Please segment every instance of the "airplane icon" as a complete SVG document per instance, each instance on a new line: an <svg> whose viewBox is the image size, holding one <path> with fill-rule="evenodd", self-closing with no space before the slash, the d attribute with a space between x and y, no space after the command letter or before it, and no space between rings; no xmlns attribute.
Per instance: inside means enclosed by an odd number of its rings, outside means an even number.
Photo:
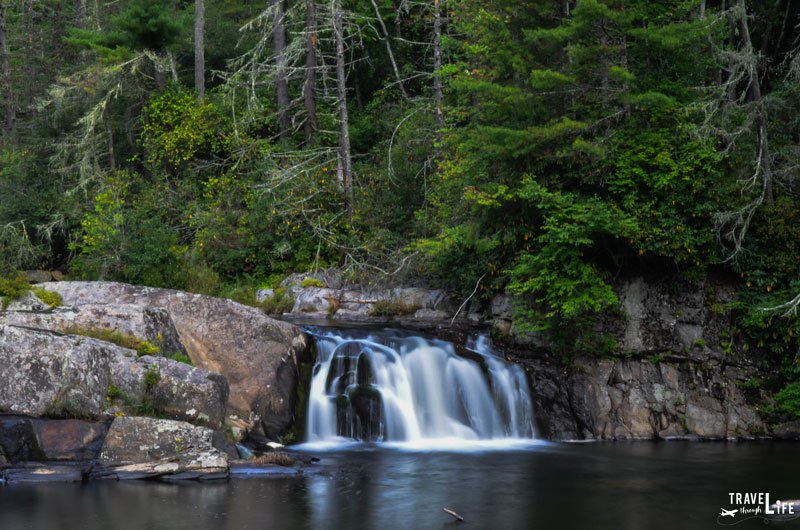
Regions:
<svg viewBox="0 0 800 530"><path fill-rule="evenodd" d="M737 512L739 511L738 509L734 510L726 510L721 508L720 516L729 516L734 517Z"/></svg>

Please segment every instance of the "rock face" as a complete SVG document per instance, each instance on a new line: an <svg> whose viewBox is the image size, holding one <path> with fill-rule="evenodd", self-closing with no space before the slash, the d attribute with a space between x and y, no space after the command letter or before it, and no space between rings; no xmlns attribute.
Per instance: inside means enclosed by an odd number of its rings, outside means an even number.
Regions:
<svg viewBox="0 0 800 530"><path fill-rule="evenodd" d="M212 430L183 422L140 417L118 417L113 422L105 439L98 462L106 468L104 477L121 479L160 478L170 480L210 479L225 478L228 474L228 459L226 454L215 447L213 442L214 434Z"/></svg>
<svg viewBox="0 0 800 530"><path fill-rule="evenodd" d="M331 270L323 270L310 274L291 274L280 285L291 293L295 301L292 309L289 314L300 317L328 318L341 321L384 321L398 318L411 324L416 320L427 323L447 321L454 316L457 307L443 290L412 287L400 287L392 289L379 289L355 286L347 286L342 280L341 275ZM274 295L274 289L262 289L256 293L257 300L261 301ZM303 286L303 280L315 280L325 286ZM461 317L468 317L465 312Z"/></svg>
<svg viewBox="0 0 800 530"><path fill-rule="evenodd" d="M570 367L547 365L539 361L526 361L531 375L535 408L544 436L550 439L594 439L598 440L699 438L708 439L746 438L768 435L767 427L753 408L746 401L736 385L745 379L743 372L733 367L687 362L653 362L646 360L608 360L592 361L583 358Z"/></svg>
<svg viewBox="0 0 800 530"><path fill-rule="evenodd" d="M84 337L62 335L45 331L0 324L0 413L24 415L34 417L74 417L99 420L110 418L123 407L116 400L127 401L126 405L149 404L165 413L218 426L222 423L228 392L226 383L221 376L167 359L137 358L135 352L106 342ZM149 370L157 375L147 376Z"/></svg>
<svg viewBox="0 0 800 530"><path fill-rule="evenodd" d="M73 306L80 312L84 306L127 304L140 307L164 309L168 312L183 345L196 366L223 374L231 387L228 412L234 424L238 423L247 428L261 428L268 436L276 436L284 432L293 421L298 379L298 358L307 348L307 338L296 326L269 318L259 310L229 300L162 289L139 287L113 282L60 282L47 284L47 289L60 293L65 305Z"/></svg>
<svg viewBox="0 0 800 530"><path fill-rule="evenodd" d="M773 431L761 418L755 406L748 403L740 387L759 373L752 362L740 355L725 354L720 343L720 332L730 326L729 316L711 310L711 304L722 306L732 300L732 290L723 286L708 286L700 289L674 283L652 284L641 278L635 278L617 286L624 317L599 321L595 332L609 339L614 348L599 355L580 356L567 363L540 354L549 347L536 335L515 334L508 300L502 296L493 301L491 315L495 329L501 328L512 341L537 350L539 355L527 354L521 361L528 367L539 422L546 437L554 439L613 439L692 438L713 439L748 438L772 435ZM780 436L792 437L792 428L787 428Z"/></svg>
<svg viewBox="0 0 800 530"><path fill-rule="evenodd" d="M163 354L186 353L173 322L168 312L162 308L145 307L131 304L114 304L96 305L88 304L76 307L59 307L52 311L38 312L46 307L32 307L34 311L16 310L13 304L27 300L27 296L19 301L13 302L8 311L0 313L0 324L6 324L62 332L77 328L84 329L105 328L110 329L145 340L159 347ZM28 297L35 297L32 293L28 293Z"/></svg>

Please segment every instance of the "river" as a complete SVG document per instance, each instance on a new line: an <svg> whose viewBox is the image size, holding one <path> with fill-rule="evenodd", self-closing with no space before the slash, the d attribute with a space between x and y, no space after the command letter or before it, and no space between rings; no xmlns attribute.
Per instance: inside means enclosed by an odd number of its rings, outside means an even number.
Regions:
<svg viewBox="0 0 800 530"><path fill-rule="evenodd" d="M30 529L34 530L221 529L424 529L428 528L649 530L664 529L706 529L743 519L718 517L721 507L729 508L728 492L768 492L773 500L800 497L800 452L794 444L770 442L710 443L688 442L579 443L575 444L539 443L521 450L456 452L399 450L369 444L345 451L310 452L334 473L293 478L235 478L225 482L201 484L169 484L154 482L107 482L0 486L0 529L5 530ZM458 525L441 509L447 507L459 512L467 522ZM743 521L737 528L763 528L761 519ZM793 522L781 526L791 528L800 526Z"/></svg>

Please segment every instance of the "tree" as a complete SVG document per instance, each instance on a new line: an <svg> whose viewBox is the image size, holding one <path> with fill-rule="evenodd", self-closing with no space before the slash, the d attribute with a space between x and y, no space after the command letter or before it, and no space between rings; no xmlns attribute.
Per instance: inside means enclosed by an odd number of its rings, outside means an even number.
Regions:
<svg viewBox="0 0 800 530"><path fill-rule="evenodd" d="M289 91L287 75L286 52L286 37L284 0L272 0L272 7L274 11L273 26L273 36L276 72L275 81L277 97L278 118L279 126L279 137L284 138L290 133L291 125L289 113L290 107Z"/></svg>
<svg viewBox="0 0 800 530"><path fill-rule="evenodd" d="M303 91L304 103L306 118L304 124L304 129L305 145L311 145L318 128L317 119L316 96L317 68L317 18L315 0L306 0L306 14L305 37L306 42L305 55L305 75Z"/></svg>
<svg viewBox="0 0 800 530"><path fill-rule="evenodd" d="M9 61L9 54L7 42L6 27L6 15L5 2L0 0L0 83L2 83L2 90L5 107L5 116L3 128L6 135L10 134L14 128L16 117L13 95L11 84Z"/></svg>
<svg viewBox="0 0 800 530"><path fill-rule="evenodd" d="M349 121L347 103L346 70L343 12L340 0L333 0L332 8L333 10L336 52L336 71L337 101L339 117L339 135L338 168L339 180L346 196L348 213L352 219L353 213L353 198L352 165L349 129Z"/></svg>
<svg viewBox="0 0 800 530"><path fill-rule="evenodd" d="M195 14L194 37L194 64L195 88L198 94L199 101L202 105L205 95L205 69L204 46L205 10L204 0L195 0Z"/></svg>

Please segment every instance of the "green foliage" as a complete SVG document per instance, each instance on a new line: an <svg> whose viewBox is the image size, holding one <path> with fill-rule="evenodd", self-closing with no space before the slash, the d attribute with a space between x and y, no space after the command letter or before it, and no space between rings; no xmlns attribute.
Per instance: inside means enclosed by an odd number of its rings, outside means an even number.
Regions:
<svg viewBox="0 0 800 530"><path fill-rule="evenodd" d="M112 343L122 347L135 350L139 356L148 355L155 355L159 353L160 349L144 339L109 328L101 327L87 327L71 326L64 329L63 333L70 335L75 335L89 337Z"/></svg>
<svg viewBox="0 0 800 530"><path fill-rule="evenodd" d="M794 382L787 385L775 394L774 398L779 408L782 411L792 415L796 417L800 417L800 382Z"/></svg>
<svg viewBox="0 0 800 530"><path fill-rule="evenodd" d="M166 356L174 360L191 366L195 366L194 363L188 355L180 353L174 353L172 354L167 354Z"/></svg>
<svg viewBox="0 0 800 530"><path fill-rule="evenodd" d="M109 402L113 402L118 400L122 400L126 398L125 394L120 388L113 384L110 384L107 389L106 397Z"/></svg>
<svg viewBox="0 0 800 530"><path fill-rule="evenodd" d="M61 306L63 302L62 297L59 293L42 288L36 288L33 292L41 301L48 305L50 309L56 308Z"/></svg>
<svg viewBox="0 0 800 530"><path fill-rule="evenodd" d="M160 380L161 376L159 371L156 366L152 366L146 370L143 380L147 391L151 390Z"/></svg>
<svg viewBox="0 0 800 530"><path fill-rule="evenodd" d="M325 284L320 280L316 278L309 277L302 279L301 286L304 287L309 287L324 288Z"/></svg>
<svg viewBox="0 0 800 530"><path fill-rule="evenodd" d="M29 283L24 273L17 271L4 276L0 276L0 296L3 308L9 303L14 300L23 297L26 293L30 291L32 287Z"/></svg>
<svg viewBox="0 0 800 530"><path fill-rule="evenodd" d="M173 86L154 97L144 111L142 143L148 163L163 166L174 170L187 163L218 152L223 148L224 140L220 133L226 128L221 114L216 105L208 99L202 105L198 105L194 92L181 87Z"/></svg>
<svg viewBox="0 0 800 530"><path fill-rule="evenodd" d="M271 315L274 314L280 314L288 312L293 308L295 302L294 298L288 290L284 288L275 288L273 296L264 299L259 305L264 312Z"/></svg>
<svg viewBox="0 0 800 530"><path fill-rule="evenodd" d="M409 303L399 299L386 299L376 301L372 306L369 312L370 316L383 317L388 317L408 315L415 313L420 308L417 304Z"/></svg>

